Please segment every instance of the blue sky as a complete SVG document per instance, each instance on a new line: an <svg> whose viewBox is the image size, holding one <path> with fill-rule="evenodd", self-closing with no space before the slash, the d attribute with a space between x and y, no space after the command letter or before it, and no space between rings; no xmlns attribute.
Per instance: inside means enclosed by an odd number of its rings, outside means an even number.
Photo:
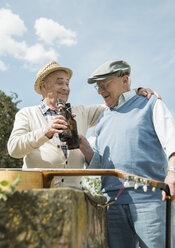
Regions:
<svg viewBox="0 0 175 248"><path fill-rule="evenodd" d="M0 89L9 95L13 92L17 93L21 103L17 106L20 108L27 106L39 104L41 96L36 94L33 88L37 71L47 62L51 60L56 60L63 66L70 67L74 73L70 83L71 91L69 101L72 104L82 104L89 105L97 103L102 103L103 101L97 94L93 86L87 84L87 78L96 67L108 60L125 60L130 64L132 69L131 76L132 87L144 86L155 90L160 94L170 110L175 113L175 42L175 0L79 0L32 0L28 1L20 0L12 0L6 1L0 0Z"/></svg>

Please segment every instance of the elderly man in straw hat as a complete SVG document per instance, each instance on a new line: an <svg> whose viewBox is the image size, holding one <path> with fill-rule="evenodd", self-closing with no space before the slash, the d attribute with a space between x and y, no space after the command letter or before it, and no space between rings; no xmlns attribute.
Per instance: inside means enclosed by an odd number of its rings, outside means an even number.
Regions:
<svg viewBox="0 0 175 248"><path fill-rule="evenodd" d="M66 144L60 141L58 134L63 131L61 129L66 129L66 124L65 119L61 116L57 116L55 106L58 99L60 99L66 104L70 91L69 82L72 75L72 70L68 68L60 66L56 61L51 61L44 66L38 73L34 88L37 93L42 95L43 99L38 106L27 107L20 110L16 115L14 126L8 142L8 151L11 156L17 158L24 158L23 168L83 168L84 164L84 157L79 149L72 150L68 150ZM87 106L79 105L73 107L73 113L75 113L79 133L86 135L88 128L95 125L99 116L104 110L105 107L100 105L92 106ZM57 177L55 181L55 187L61 187L68 186L81 187L81 177ZM142 94L146 93L143 90ZM147 95L150 95L149 90Z"/></svg>
<svg viewBox="0 0 175 248"><path fill-rule="evenodd" d="M89 84L96 83L95 87L104 100L108 107L100 117L96 126L96 144L93 152L84 136L80 138L80 148L84 154L89 164L89 168L97 168L116 169L160 181L164 181L169 184L172 200L175 200L175 121L163 102L154 95L149 99L136 95L134 91L130 89L130 67L125 61L107 61L93 72L88 81ZM131 185L123 190L122 185L124 180L114 177L102 177L102 190L109 201L114 200L118 194L118 197L114 204L109 206L107 215L108 221L109 244L111 248L133 248L137 247L138 241L142 248L146 248L165 247L165 201L165 194L161 195L161 191L157 189L153 193L150 186L145 193L140 186L136 191ZM173 229L175 232L175 227L173 224Z"/></svg>

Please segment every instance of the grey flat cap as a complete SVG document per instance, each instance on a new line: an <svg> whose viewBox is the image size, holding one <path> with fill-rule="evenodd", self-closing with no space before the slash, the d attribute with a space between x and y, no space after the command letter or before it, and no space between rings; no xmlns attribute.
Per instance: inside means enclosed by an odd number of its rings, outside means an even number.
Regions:
<svg viewBox="0 0 175 248"><path fill-rule="evenodd" d="M108 61L103 64L94 71L88 79L88 83L91 84L92 84L99 80L103 80L110 76L114 74L118 76L130 75L131 69L130 65L126 63L127 62L120 60L122 61Z"/></svg>

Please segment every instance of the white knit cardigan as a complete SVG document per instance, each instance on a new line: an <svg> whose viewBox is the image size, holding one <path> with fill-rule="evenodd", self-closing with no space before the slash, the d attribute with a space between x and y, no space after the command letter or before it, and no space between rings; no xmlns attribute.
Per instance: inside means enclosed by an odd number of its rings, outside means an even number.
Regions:
<svg viewBox="0 0 175 248"><path fill-rule="evenodd" d="M79 149L71 150L68 151L68 157L66 165L66 160L62 150L58 145L58 141L56 137L49 139L45 136L44 131L47 123L38 106L34 106L21 109L16 115L13 129L11 134L7 145L9 154L15 158L23 158L24 163L23 164L23 169L30 168L84 168L84 157ZM103 105L85 106L81 105L77 105L72 108L72 112L77 116L75 118L77 122L78 133L86 135L88 128L89 128L95 125L99 116L104 110L105 106ZM56 186L72 186L79 187L80 185L81 177L57 177L55 181Z"/></svg>

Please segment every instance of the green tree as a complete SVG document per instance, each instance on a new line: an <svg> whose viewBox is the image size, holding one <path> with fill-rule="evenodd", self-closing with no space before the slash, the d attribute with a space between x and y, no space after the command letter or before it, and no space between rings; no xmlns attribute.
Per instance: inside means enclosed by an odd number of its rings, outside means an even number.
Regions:
<svg viewBox="0 0 175 248"><path fill-rule="evenodd" d="M18 168L22 167L22 159L17 159L13 158L8 155L7 146L7 142L13 127L16 112L18 111L17 104L21 101L17 100L18 97L16 93L12 93L12 95L11 96L7 96L3 91L0 91L0 167L3 168Z"/></svg>

